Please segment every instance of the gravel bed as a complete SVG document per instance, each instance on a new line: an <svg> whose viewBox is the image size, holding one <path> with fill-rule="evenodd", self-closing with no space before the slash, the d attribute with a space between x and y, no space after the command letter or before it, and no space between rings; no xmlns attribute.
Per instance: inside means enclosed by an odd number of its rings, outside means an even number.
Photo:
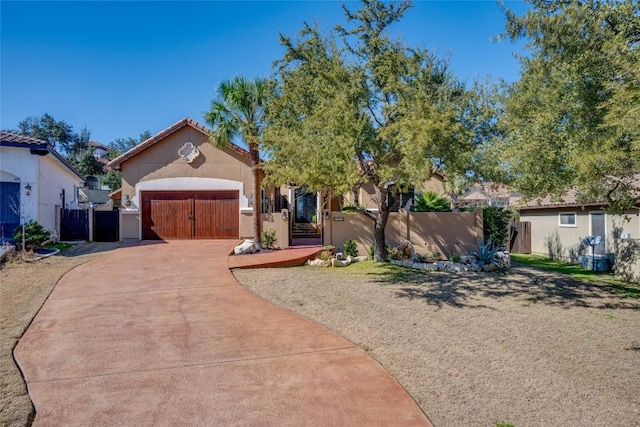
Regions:
<svg viewBox="0 0 640 427"><path fill-rule="evenodd" d="M515 426L640 426L640 300L627 297L602 286L576 282L557 274L522 267L514 268L507 274L399 273L398 268L378 267L365 268L356 266L339 269L303 267L276 269L234 270L237 280L260 297L314 321L343 336L365 350L394 376L417 402L435 426L493 426L501 422Z"/></svg>

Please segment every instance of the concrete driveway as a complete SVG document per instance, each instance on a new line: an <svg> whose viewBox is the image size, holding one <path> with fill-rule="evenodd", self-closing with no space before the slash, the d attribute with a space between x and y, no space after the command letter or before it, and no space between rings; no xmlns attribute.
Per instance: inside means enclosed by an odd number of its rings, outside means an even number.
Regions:
<svg viewBox="0 0 640 427"><path fill-rule="evenodd" d="M229 271L227 255L236 242L224 241L175 241L125 247L108 253L67 273L60 281L15 349L15 356L26 378L31 398L36 408L35 426L71 426L238 425L319 426L430 425L425 415L393 378L365 353L338 335L262 300L240 286Z"/></svg>

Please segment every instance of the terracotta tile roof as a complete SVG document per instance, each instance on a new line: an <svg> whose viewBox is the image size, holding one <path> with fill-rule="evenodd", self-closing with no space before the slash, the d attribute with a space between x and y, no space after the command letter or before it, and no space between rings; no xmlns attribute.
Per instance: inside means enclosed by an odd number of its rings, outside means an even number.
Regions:
<svg viewBox="0 0 640 427"><path fill-rule="evenodd" d="M9 143L31 145L42 145L46 146L48 143L47 141L9 132L0 131L0 142L5 143Z"/></svg>
<svg viewBox="0 0 640 427"><path fill-rule="evenodd" d="M89 141L88 143L87 141L87 146L92 147L103 149L103 150L108 151L109 149L109 147L96 141Z"/></svg>
<svg viewBox="0 0 640 427"><path fill-rule="evenodd" d="M24 148L29 148L32 154L37 153L43 155L50 154L65 167L67 168L84 182L85 177L77 170L59 153L47 141L9 132L0 131L0 145Z"/></svg>
<svg viewBox="0 0 640 427"><path fill-rule="evenodd" d="M206 135L209 135L211 131L207 128L187 116L154 136L144 141L111 161L107 165L108 167L118 169L123 162L143 151L156 143L181 129L186 126L190 126L200 131ZM228 147L244 156L250 157L250 153L242 148L232 143Z"/></svg>
<svg viewBox="0 0 640 427"><path fill-rule="evenodd" d="M592 206L605 206L608 204L603 201L597 201L589 203L578 203L578 191L575 187L569 190L562 196L558 198L551 195L527 201L519 206L518 209L523 210L537 209L571 207ZM636 187L640 193L640 174L635 176L634 180L632 181L632 185ZM640 198L637 203L640 204Z"/></svg>

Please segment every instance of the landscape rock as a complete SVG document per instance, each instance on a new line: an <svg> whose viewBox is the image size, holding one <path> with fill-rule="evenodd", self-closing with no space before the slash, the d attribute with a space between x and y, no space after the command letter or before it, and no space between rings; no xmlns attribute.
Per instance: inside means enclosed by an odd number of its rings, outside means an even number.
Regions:
<svg viewBox="0 0 640 427"><path fill-rule="evenodd" d="M328 266L328 262L321 259L315 259L313 260L309 260L307 261L307 265L315 267L326 267Z"/></svg>
<svg viewBox="0 0 640 427"><path fill-rule="evenodd" d="M338 260L342 261L346 259L345 258L344 253L340 252L339 252L335 254L335 258Z"/></svg>
<svg viewBox="0 0 640 427"><path fill-rule="evenodd" d="M412 266L413 269L418 269L422 270L426 269L427 264L425 263L414 263Z"/></svg>
<svg viewBox="0 0 640 427"><path fill-rule="evenodd" d="M455 273L459 272L464 271L464 265L460 263L456 263L450 262L446 267L448 272L455 272Z"/></svg>
<svg viewBox="0 0 640 427"><path fill-rule="evenodd" d="M503 251L499 251L496 253L496 257L498 260L500 269L508 269L511 267L510 256L508 252Z"/></svg>
<svg viewBox="0 0 640 427"><path fill-rule="evenodd" d="M396 254L403 260L415 260L416 256L415 248L409 240L404 240L400 245L396 246L393 250L394 254Z"/></svg>
<svg viewBox="0 0 640 427"><path fill-rule="evenodd" d="M424 269L427 271L438 271L438 267L437 264L433 263L430 263L426 264Z"/></svg>
<svg viewBox="0 0 640 427"><path fill-rule="evenodd" d="M234 253L235 255L246 254L252 254L258 252L258 250L253 240L245 240L244 242L234 248Z"/></svg>
<svg viewBox="0 0 640 427"><path fill-rule="evenodd" d="M357 256L352 259L353 262L359 262L371 260L371 257L367 256Z"/></svg>
<svg viewBox="0 0 640 427"><path fill-rule="evenodd" d="M469 265L475 262L476 260L475 256L469 255L464 255L466 256L461 256L461 263Z"/></svg>
<svg viewBox="0 0 640 427"><path fill-rule="evenodd" d="M492 272L500 270L498 269L500 268L496 265L491 263L487 264L484 264L482 267L482 271L487 272Z"/></svg>

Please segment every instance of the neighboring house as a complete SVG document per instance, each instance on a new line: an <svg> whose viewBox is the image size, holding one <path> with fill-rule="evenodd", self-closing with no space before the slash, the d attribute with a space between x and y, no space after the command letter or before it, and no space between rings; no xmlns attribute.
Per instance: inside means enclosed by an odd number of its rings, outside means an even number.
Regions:
<svg viewBox="0 0 640 427"><path fill-rule="evenodd" d="M445 175L438 171L432 173L432 177L420 186L405 193L398 195L396 199L391 200L393 196L389 195L390 199L388 202L392 212L396 211L400 208L404 208L408 210L411 206L415 193L427 192L428 191L439 193L444 193L444 182L446 179ZM370 211L378 211L378 206L373 183L368 182L359 186L349 193L344 196L346 203L359 205Z"/></svg>
<svg viewBox="0 0 640 427"><path fill-rule="evenodd" d="M206 239L225 238L238 239L252 236L250 201L255 201L251 191L253 179L251 161L247 151L233 144L226 148L218 148L208 142L209 130L190 118L185 118L109 162L108 166L122 171L122 186L117 195L121 201L121 239Z"/></svg>
<svg viewBox="0 0 640 427"><path fill-rule="evenodd" d="M101 143L94 141L89 141L87 144L88 147L94 147L94 157L101 163L106 165L108 162L107 156L109 148Z"/></svg>
<svg viewBox="0 0 640 427"><path fill-rule="evenodd" d="M78 208L77 188L84 185L84 177L77 171L46 141L7 132L0 132L0 237L10 238L16 226L20 224L20 215L10 206L16 203L22 207L26 221L35 220L48 230L60 232L56 219L61 206L72 209Z"/></svg>
<svg viewBox="0 0 640 427"><path fill-rule="evenodd" d="M456 197L454 203L454 208L471 207L482 207L486 206L495 207L510 208L518 204L521 198L520 194L511 190L506 186L502 184L498 184L491 182L475 183L470 186L464 194Z"/></svg>
<svg viewBox="0 0 640 427"><path fill-rule="evenodd" d="M576 202L576 190L571 190L559 201L554 201L549 197L529 202L519 208L521 221L527 221L531 223L531 249L532 253L554 258L563 259L572 262L577 262L580 255L593 255L592 248L584 244L583 239L588 236L602 236L602 242L594 247L595 255L604 255L616 252L616 246L620 239L638 239L640 235L640 200L636 207L625 212L621 215L611 215L604 211L605 205L598 203L583 205Z"/></svg>

